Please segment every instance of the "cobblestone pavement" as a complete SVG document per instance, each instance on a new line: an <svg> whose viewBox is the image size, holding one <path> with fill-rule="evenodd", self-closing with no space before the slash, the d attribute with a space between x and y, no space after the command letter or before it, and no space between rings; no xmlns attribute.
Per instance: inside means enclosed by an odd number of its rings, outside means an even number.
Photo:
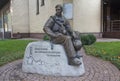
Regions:
<svg viewBox="0 0 120 81"><path fill-rule="evenodd" d="M85 55L83 48L81 51L84 57L83 58L84 63L86 71L86 72L83 76L77 77L60 77L50 76L46 76L35 74L28 73L24 73L21 68L22 66L22 60L18 60L8 64L1 67L0 68L0 81L120 81L120 71L113 65L109 62L108 61L104 61L98 58L92 57L94 56L89 56Z"/></svg>

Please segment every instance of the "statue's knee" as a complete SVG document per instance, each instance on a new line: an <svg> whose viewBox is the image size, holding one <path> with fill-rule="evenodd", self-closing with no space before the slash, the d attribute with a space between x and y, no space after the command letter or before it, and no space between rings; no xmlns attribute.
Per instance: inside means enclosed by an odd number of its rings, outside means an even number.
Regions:
<svg viewBox="0 0 120 81"><path fill-rule="evenodd" d="M82 47L82 45L79 45L75 46L76 51L77 50L80 50Z"/></svg>
<svg viewBox="0 0 120 81"><path fill-rule="evenodd" d="M65 39L71 39L71 37L69 36L64 36Z"/></svg>
<svg viewBox="0 0 120 81"><path fill-rule="evenodd" d="M80 40L75 40L77 41L73 41L74 46L76 50L80 50L82 46L82 44Z"/></svg>

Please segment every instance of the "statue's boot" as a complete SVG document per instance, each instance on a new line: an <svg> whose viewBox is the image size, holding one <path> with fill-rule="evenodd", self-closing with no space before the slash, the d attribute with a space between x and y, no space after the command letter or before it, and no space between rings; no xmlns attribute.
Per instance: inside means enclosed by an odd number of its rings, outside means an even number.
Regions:
<svg viewBox="0 0 120 81"><path fill-rule="evenodd" d="M70 58L69 61L69 65L73 65L78 66L82 64L80 60L80 58L74 57L72 58Z"/></svg>
<svg viewBox="0 0 120 81"><path fill-rule="evenodd" d="M75 57L80 59L81 57L82 59L83 55L81 55L80 51L77 51L77 52Z"/></svg>
<svg viewBox="0 0 120 81"><path fill-rule="evenodd" d="M75 55L77 56L75 57L80 59L80 58L84 56L82 55Z"/></svg>

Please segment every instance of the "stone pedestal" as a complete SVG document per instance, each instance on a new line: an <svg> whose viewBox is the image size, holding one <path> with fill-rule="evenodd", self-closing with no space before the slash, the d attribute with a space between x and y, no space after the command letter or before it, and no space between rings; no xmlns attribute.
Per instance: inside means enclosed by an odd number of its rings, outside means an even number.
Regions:
<svg viewBox="0 0 120 81"><path fill-rule="evenodd" d="M64 49L62 45L57 44L52 44L48 41L37 41L39 42L35 42L29 43L29 44L26 48L23 62L22 69L25 72L32 73L36 73L46 75L61 76L79 76L84 74L85 72L84 66L83 64L82 57L81 59L82 65L78 66L76 66L68 65L68 62L66 54ZM51 46L53 45L53 49L51 49Z"/></svg>

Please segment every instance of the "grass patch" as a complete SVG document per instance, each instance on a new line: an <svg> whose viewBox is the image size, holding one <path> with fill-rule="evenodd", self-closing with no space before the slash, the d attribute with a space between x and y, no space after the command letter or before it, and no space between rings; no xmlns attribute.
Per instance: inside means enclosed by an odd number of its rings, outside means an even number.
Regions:
<svg viewBox="0 0 120 81"><path fill-rule="evenodd" d="M84 46L85 50L88 55L92 55L98 57L99 57L105 60L110 61L117 67L118 67L119 70L120 68L120 42L96 42L95 44L87 46L88 45Z"/></svg>
<svg viewBox="0 0 120 81"><path fill-rule="evenodd" d="M0 66L4 64L8 63L15 60L23 58L25 49L26 47L29 42L33 42L30 40L0 40Z"/></svg>

